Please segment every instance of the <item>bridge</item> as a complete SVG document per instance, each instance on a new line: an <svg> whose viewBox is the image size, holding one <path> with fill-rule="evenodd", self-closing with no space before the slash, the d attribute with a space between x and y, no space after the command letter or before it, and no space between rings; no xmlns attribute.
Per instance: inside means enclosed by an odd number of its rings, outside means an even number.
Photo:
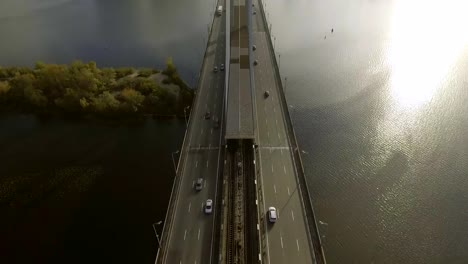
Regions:
<svg viewBox="0 0 468 264"><path fill-rule="evenodd" d="M219 0L217 6L223 6L223 13L214 16L202 66L195 99L190 111L190 116L179 159L168 208L158 239L158 252L154 263L326 263L306 182L299 149L291 121L261 0ZM275 206L278 217L276 223L270 223L267 210ZM208 199L213 201L212 212L206 210Z"/></svg>

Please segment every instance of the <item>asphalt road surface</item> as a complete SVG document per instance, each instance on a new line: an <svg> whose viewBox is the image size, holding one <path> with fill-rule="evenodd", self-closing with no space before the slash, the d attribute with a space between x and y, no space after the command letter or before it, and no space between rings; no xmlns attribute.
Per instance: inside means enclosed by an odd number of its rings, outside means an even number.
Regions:
<svg viewBox="0 0 468 264"><path fill-rule="evenodd" d="M221 202L216 199L217 176L220 169L220 153L223 102L224 94L224 71L213 72L214 66L220 67L225 59L225 13L215 17L203 68L201 75L201 81L197 96L197 100L191 114L191 123L188 134L186 135L190 149L184 163L179 165L182 179L178 196L175 204L176 208L173 224L168 237L168 250L163 263L210 263L212 254L215 249L213 243L214 221L214 212L210 215L205 214L203 209L207 199L211 199L216 203ZM194 187L195 181L200 177L204 179L203 189L197 192ZM205 119L204 115L208 110L211 114L210 119ZM220 128L215 128L215 118L220 121ZM221 5L225 6L224 1L220 1Z"/></svg>
<svg viewBox="0 0 468 264"><path fill-rule="evenodd" d="M267 215L263 220L267 231L266 237L267 255L266 263L312 263L313 259L307 233L306 220L304 216L301 198L299 191L295 168L292 154L286 133L286 124L281 102L278 96L280 88L275 80L273 63L273 59L269 54L268 36L262 19L258 0L252 0L257 15L253 15L252 23L253 33L253 44L257 46L253 54L259 65L254 66L257 112L257 134L261 173L261 179L264 199L263 208L265 213L270 206L276 207L279 217L275 224L269 224ZM264 96L265 91L269 91L269 97Z"/></svg>

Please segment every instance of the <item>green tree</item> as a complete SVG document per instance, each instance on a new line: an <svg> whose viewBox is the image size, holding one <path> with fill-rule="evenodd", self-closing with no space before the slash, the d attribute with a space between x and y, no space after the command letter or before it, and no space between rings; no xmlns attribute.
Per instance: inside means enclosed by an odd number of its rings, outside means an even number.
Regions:
<svg viewBox="0 0 468 264"><path fill-rule="evenodd" d="M38 107L43 108L47 105L48 101L47 97L42 93L42 90L36 89L35 88L31 86L32 87L26 87L24 90L24 95L26 100L34 106Z"/></svg>
<svg viewBox="0 0 468 264"><path fill-rule="evenodd" d="M163 73L167 75L168 76L173 76L171 75L177 71L177 70L174 64L172 57L168 57L166 61L166 68Z"/></svg>
<svg viewBox="0 0 468 264"><path fill-rule="evenodd" d="M118 79L119 79L132 74L135 72L135 69L131 68L126 67L128 68L119 68L115 70L117 80Z"/></svg>
<svg viewBox="0 0 468 264"><path fill-rule="evenodd" d="M8 82L6 82L0 81L0 96L5 95L11 88Z"/></svg>
<svg viewBox="0 0 468 264"><path fill-rule="evenodd" d="M145 98L142 94L135 90L131 88L127 88L122 91L120 95L125 104L127 109L132 111L135 112L140 108Z"/></svg>
<svg viewBox="0 0 468 264"><path fill-rule="evenodd" d="M152 75L153 74L153 70L149 68L141 68L143 69L139 69L138 72L138 76L143 77L148 77Z"/></svg>
<svg viewBox="0 0 468 264"><path fill-rule="evenodd" d="M114 112L118 110L120 106L120 103L110 92L106 91L95 98L92 98L92 103L91 103L96 112L105 114Z"/></svg>

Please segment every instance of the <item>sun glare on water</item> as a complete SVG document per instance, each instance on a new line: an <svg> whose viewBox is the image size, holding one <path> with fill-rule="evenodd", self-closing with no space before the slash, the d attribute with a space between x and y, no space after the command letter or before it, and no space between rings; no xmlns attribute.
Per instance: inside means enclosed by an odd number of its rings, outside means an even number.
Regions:
<svg viewBox="0 0 468 264"><path fill-rule="evenodd" d="M388 57L392 70L390 81L392 96L403 107L414 108L430 100L438 89L468 41L468 1L464 0L400 0L395 3L393 13L390 46L388 50Z"/></svg>

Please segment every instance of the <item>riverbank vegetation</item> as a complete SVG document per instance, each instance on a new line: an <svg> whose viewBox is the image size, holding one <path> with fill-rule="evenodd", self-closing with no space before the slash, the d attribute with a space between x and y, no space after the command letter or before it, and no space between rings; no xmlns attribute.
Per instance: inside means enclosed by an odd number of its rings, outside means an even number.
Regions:
<svg viewBox="0 0 468 264"><path fill-rule="evenodd" d="M150 115L157 116L183 116L184 107L191 105L193 98L193 92L179 76L171 58L169 58L163 71L153 69L113 68L98 68L95 62L85 63L78 61L68 65L46 64L38 62L34 68L16 67L0 68L0 111L5 112L15 112L44 114L63 113L87 116L113 117Z"/></svg>

